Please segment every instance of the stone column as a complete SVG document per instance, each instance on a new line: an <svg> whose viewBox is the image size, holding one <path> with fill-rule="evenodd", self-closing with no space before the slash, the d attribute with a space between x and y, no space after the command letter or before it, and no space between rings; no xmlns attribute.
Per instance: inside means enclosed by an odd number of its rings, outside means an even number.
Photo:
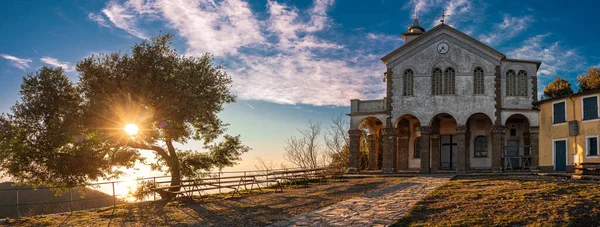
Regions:
<svg viewBox="0 0 600 227"><path fill-rule="evenodd" d="M394 171L394 167L396 160L395 156L396 152L396 130L393 128L384 128L383 133L383 166L382 171L385 173L393 173Z"/></svg>
<svg viewBox="0 0 600 227"><path fill-rule="evenodd" d="M533 127L529 127L530 145L530 154L532 158L531 163L531 169L534 170L539 170L539 127L537 126L531 126Z"/></svg>
<svg viewBox="0 0 600 227"><path fill-rule="evenodd" d="M492 126L492 154L491 152L492 158L492 171L495 172L501 172L503 167L502 166L502 155L504 143L505 127L503 126Z"/></svg>
<svg viewBox="0 0 600 227"><path fill-rule="evenodd" d="M431 134L431 138L430 147L431 151L430 155L431 159L431 172L434 173L438 171L440 166L440 136L438 132L432 132Z"/></svg>
<svg viewBox="0 0 600 227"><path fill-rule="evenodd" d="M385 173L390 173L394 172L396 159L395 160L396 146L396 142L397 138L395 129L393 128L388 128L390 127L384 129L384 147L383 162L383 166L382 171Z"/></svg>
<svg viewBox="0 0 600 227"><path fill-rule="evenodd" d="M376 170L377 168L377 157L378 149L377 145L378 141L378 136L375 134L370 134L372 135L368 135L368 141L369 155L368 153L369 161L369 166L368 164L369 170Z"/></svg>
<svg viewBox="0 0 600 227"><path fill-rule="evenodd" d="M403 130L397 130L398 137L397 154L397 170L408 170L409 147L409 132L401 131Z"/></svg>
<svg viewBox="0 0 600 227"><path fill-rule="evenodd" d="M420 169L420 173L429 173L431 172L430 165L430 143L431 131L431 127L427 126L421 126L420 129L421 137L420 141L421 145L420 159L421 165Z"/></svg>
<svg viewBox="0 0 600 227"><path fill-rule="evenodd" d="M348 173L358 173L360 170L359 166L360 148L360 138L363 132L360 130L349 130L348 132L350 137L349 158Z"/></svg>
<svg viewBox="0 0 600 227"><path fill-rule="evenodd" d="M471 147L470 143L471 139L471 133L467 131L467 133L465 133L465 160L466 172L468 172L471 167L470 163L471 153L470 155Z"/></svg>
<svg viewBox="0 0 600 227"><path fill-rule="evenodd" d="M456 169L457 173L465 173L466 171L466 157L468 157L466 147L466 137L467 127L463 125L458 125L457 128L455 138L456 136L457 150L457 165Z"/></svg>

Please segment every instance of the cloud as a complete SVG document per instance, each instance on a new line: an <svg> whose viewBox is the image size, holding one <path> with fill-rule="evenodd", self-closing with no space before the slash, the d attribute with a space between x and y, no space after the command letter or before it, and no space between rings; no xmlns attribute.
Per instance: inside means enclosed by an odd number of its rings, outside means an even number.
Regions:
<svg viewBox="0 0 600 227"><path fill-rule="evenodd" d="M56 67L61 67L64 71L69 72L71 72L75 70L74 66L71 63L67 62L62 62L55 58L44 56L39 60L46 64Z"/></svg>
<svg viewBox="0 0 600 227"><path fill-rule="evenodd" d="M197 1L137 0L130 0L122 3L110 2L102 11L115 26L134 34L143 32L140 25L147 21L160 22L173 29L186 41L186 55L199 56L207 52L215 55L215 61L224 63L227 71L233 78L233 90L241 100L260 100L283 104L331 105L348 106L350 98L369 99L384 97L385 85L381 81L385 67L378 58L401 44L401 37L373 33L369 36L365 33L359 32L342 40L324 37L336 23L327 14L335 2L331 0L315 0L309 8L301 9L274 1L267 1L265 13L258 17L247 2L240 0L201 0Z"/></svg>
<svg viewBox="0 0 600 227"><path fill-rule="evenodd" d="M220 2L210 1L170 1L166 0L155 2L155 9L161 13L169 26L177 30L182 37L186 38L189 49L187 50L188 54L199 55L209 52L214 55L221 56L228 54L236 54L238 49L242 47L261 44L264 40L264 38L260 31L259 24L248 3L240 0L225 0Z"/></svg>
<svg viewBox="0 0 600 227"><path fill-rule="evenodd" d="M137 26L137 18L135 14L125 6L121 5L114 1L109 3L108 3L107 7L102 10L102 13L117 27L126 31L130 34L143 39L147 39L147 37Z"/></svg>
<svg viewBox="0 0 600 227"><path fill-rule="evenodd" d="M411 18L418 18L418 16L423 14L427 12L434 6L435 6L435 2L432 0L410 0L410 1L406 3L403 7L403 9L410 8L412 8L411 12L412 10Z"/></svg>
<svg viewBox="0 0 600 227"><path fill-rule="evenodd" d="M478 36L481 41L490 45L494 45L513 38L521 33L527 29L529 25L534 21L533 17L529 16L514 17L504 13L503 20L501 23L495 24L492 33L482 35Z"/></svg>
<svg viewBox="0 0 600 227"><path fill-rule="evenodd" d="M101 15L99 14L89 13L88 16L88 18L95 22L99 25L103 27L110 27L107 22L105 18Z"/></svg>
<svg viewBox="0 0 600 227"><path fill-rule="evenodd" d="M0 58L1 57L9 61L13 66L18 68L22 70L29 68L29 63L33 62L32 61L31 59L26 59L20 58L13 56L5 54L0 54Z"/></svg>
<svg viewBox="0 0 600 227"><path fill-rule="evenodd" d="M543 62L538 72L541 76L552 77L559 76L559 72L572 72L585 70L584 59L577 50L565 48L560 42L546 42L546 38L550 36L549 32L548 34L537 35L526 40L518 47L508 52L508 56L512 58L530 60L538 60Z"/></svg>

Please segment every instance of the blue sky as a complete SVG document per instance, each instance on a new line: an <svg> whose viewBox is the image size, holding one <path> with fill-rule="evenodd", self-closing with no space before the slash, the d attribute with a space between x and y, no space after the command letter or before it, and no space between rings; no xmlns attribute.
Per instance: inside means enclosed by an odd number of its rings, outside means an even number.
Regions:
<svg viewBox="0 0 600 227"><path fill-rule="evenodd" d="M377 99L383 97L385 88L382 78L385 67L379 58L403 44L400 33L405 32L418 12L422 27L429 30L438 23L437 15L450 14L447 23L513 58L540 60L543 64L538 73L540 90L556 76L565 77L574 84L577 75L585 72L588 67L600 65L600 46L597 41L600 31L594 23L600 3L593 1L527 1L423 0L401 1L384 0L376 1L340 0L264 1L220 0L173 1L161 0L114 1L5 1L0 9L2 38L0 45L0 112L6 112L19 99L18 92L22 76L45 65L62 66L73 81L77 81L77 72L73 69L76 62L94 53L127 52L132 44L162 32L175 34L174 46L182 54L199 56L207 52L213 54L217 63L223 65L234 79L233 90L238 96L238 103L227 105L221 116L224 121L230 123L229 133L242 135L243 140L254 149L244 156L242 168L251 168L255 157L281 162L285 138L296 133L296 128L305 126L308 119L329 123L331 118L349 112L350 99ZM185 148L198 148L200 144L190 143Z"/></svg>

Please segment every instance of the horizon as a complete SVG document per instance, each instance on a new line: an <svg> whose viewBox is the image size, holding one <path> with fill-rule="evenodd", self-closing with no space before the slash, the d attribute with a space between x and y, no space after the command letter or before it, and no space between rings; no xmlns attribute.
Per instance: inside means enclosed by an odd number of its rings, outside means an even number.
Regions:
<svg viewBox="0 0 600 227"><path fill-rule="evenodd" d="M562 2L482 1L460 0L439 1L413 0L400 3L387 1L365 4L355 1L333 1L321 0L297 2L285 1L244 1L232 0L212 2L204 1L180 3L130 0L126 1L44 3L46 7L32 8L30 3L7 2L0 12L12 19L0 21L6 38L0 47L0 76L3 82L0 86L0 112L7 113L17 100L22 77L44 65L63 68L72 81L77 82L76 62L95 53L128 52L133 44L162 33L175 34L173 45L181 55L200 56L207 52L213 54L215 64L222 65L234 81L232 89L238 98L236 103L227 104L219 115L224 122L229 124L228 133L241 135L243 143L251 147L251 151L243 155L240 164L232 168L247 170L254 169L255 158L260 157L277 164L284 163L283 150L285 139L298 134L296 129L305 127L309 120L322 122L325 128L333 117L349 113L350 99L379 99L385 96L385 85L382 81L385 65L378 59L404 44L399 33L405 32L417 15L423 28L429 30L439 23L438 14L450 14L445 23L513 58L542 61L542 65L538 72L538 97L545 85L558 76L566 78L574 87L577 75L582 74L590 67L600 67L600 48L594 42L599 32L585 15L592 15L598 3L592 1L578 4L567 4ZM196 140L179 148L201 150L202 144Z"/></svg>

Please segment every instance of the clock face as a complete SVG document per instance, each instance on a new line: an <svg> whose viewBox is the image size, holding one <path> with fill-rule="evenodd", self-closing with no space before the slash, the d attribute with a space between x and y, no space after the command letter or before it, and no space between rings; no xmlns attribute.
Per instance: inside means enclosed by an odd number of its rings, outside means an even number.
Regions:
<svg viewBox="0 0 600 227"><path fill-rule="evenodd" d="M437 47L437 51L442 54L444 54L448 52L449 51L449 47L447 43L443 42L441 43L439 43Z"/></svg>

